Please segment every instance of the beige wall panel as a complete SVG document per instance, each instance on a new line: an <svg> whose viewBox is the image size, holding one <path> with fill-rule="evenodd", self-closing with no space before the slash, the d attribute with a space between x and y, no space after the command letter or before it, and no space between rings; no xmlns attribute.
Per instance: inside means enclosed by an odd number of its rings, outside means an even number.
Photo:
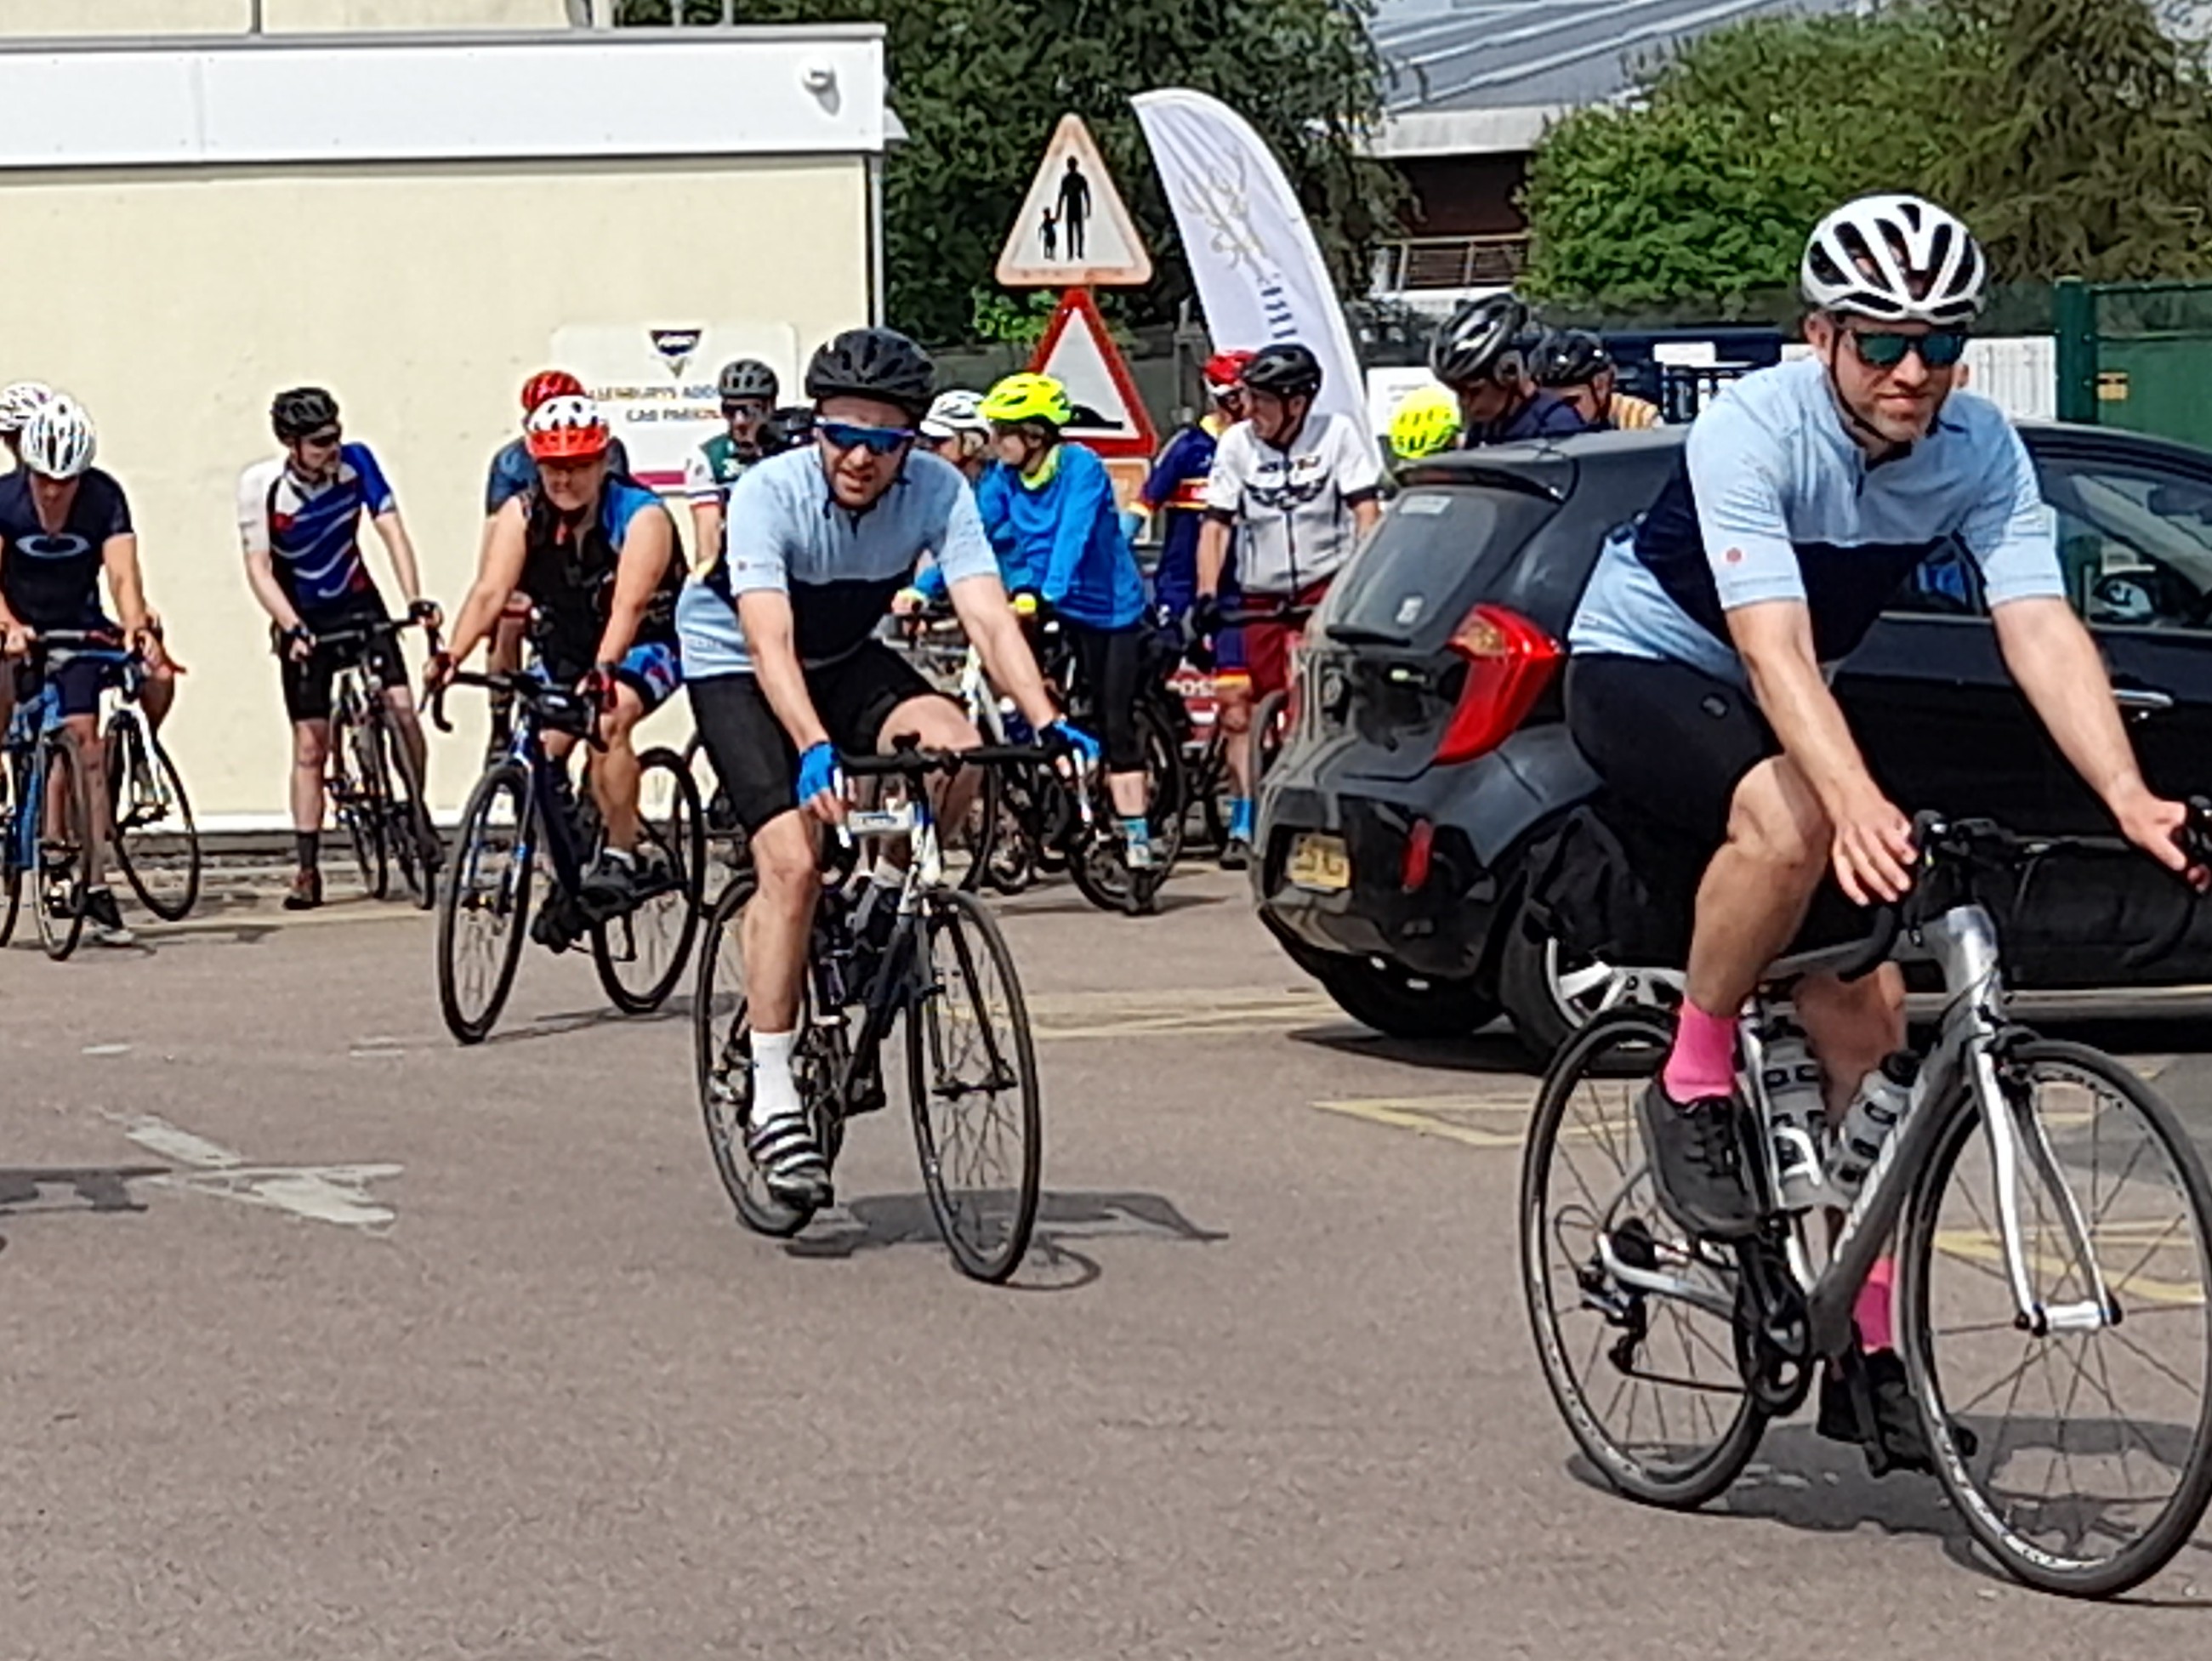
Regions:
<svg viewBox="0 0 2212 1661"><path fill-rule="evenodd" d="M392 476L434 594L453 609L474 567L485 462L514 429L519 380L544 362L556 330L580 324L679 326L717 320L789 325L804 347L866 318L867 268L866 168L854 161L711 162L12 175L0 180L0 206L15 246L40 250L37 300L0 311L0 379L45 378L82 398L100 425L100 461L125 484L138 521L150 594L169 618L175 650L190 668L171 728L173 747L204 820L278 822L284 800L286 731L264 622L244 583L234 522L234 479L244 463L272 452L264 415L271 392L304 380L328 384L340 397L350 435L369 441ZM461 735L434 745L432 795L454 807L473 778L482 731L480 697L465 705ZM677 712L657 725L679 739L689 718ZM389 594L389 580L372 537L371 563Z"/></svg>

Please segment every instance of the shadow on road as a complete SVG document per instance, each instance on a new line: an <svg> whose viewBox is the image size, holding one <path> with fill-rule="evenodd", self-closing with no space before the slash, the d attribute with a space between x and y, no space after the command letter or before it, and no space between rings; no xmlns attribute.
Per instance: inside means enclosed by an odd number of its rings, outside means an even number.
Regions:
<svg viewBox="0 0 2212 1661"><path fill-rule="evenodd" d="M1068 1292L1091 1284L1103 1274L1100 1264L1083 1247L1097 1241L1145 1239L1204 1244L1227 1239L1226 1233L1205 1228L1191 1221L1173 1202L1157 1195L1127 1192L1048 1192L1042 1196L1029 1255L1012 1285L1018 1289ZM789 1256L842 1260L866 1250L904 1245L944 1249L936 1219L926 1194L863 1196L826 1214L784 1247Z"/></svg>
<svg viewBox="0 0 2212 1661"><path fill-rule="evenodd" d="M1504 1026L1494 1026L1466 1038L1424 1040L1395 1038L1347 1021L1294 1030L1288 1035L1295 1041L1353 1056L1370 1057L1421 1069L1528 1077L1533 1082L1536 1074L1527 1053Z"/></svg>
<svg viewBox="0 0 2212 1661"><path fill-rule="evenodd" d="M541 1040L609 1025L647 1025L678 1021L690 1022L694 1001L688 994L676 994L655 1011L639 1014L626 1013L609 1005L589 1010L548 1013L515 1025L495 1031L485 1041L485 1048Z"/></svg>
<svg viewBox="0 0 2212 1661"><path fill-rule="evenodd" d="M127 1167L39 1168L0 1168L0 1220L55 1213L137 1213L147 1208L130 1193L131 1182L169 1174L167 1166L144 1165Z"/></svg>
<svg viewBox="0 0 2212 1661"><path fill-rule="evenodd" d="M1034 917L1062 916L1120 916L1121 913L1106 911L1091 904L1071 887L1065 890L1047 891L1042 897L1032 899L1035 890L1013 897L994 897L994 908L1009 916ZM1155 897L1155 916L1167 916L1181 911L1220 906L1227 903L1227 897L1176 890L1171 885L1162 888ZM1140 922L1146 920L1139 917L1129 921Z"/></svg>

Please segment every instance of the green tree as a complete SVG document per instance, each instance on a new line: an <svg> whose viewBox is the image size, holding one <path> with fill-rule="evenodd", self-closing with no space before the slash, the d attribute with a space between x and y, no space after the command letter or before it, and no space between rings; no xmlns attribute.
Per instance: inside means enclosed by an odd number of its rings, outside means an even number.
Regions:
<svg viewBox="0 0 2212 1661"><path fill-rule="evenodd" d="M970 338L980 302L992 293L992 267L1054 125L1071 110L1087 122L1154 253L1158 277L1150 290L1121 295L1115 308L1133 323L1167 320L1192 290L1129 96L1157 87L1183 86L1213 94L1238 108L1277 151L1347 292L1362 288L1366 252L1395 209L1395 175L1359 154L1358 136L1379 117L1380 70L1368 29L1373 0L738 0L736 13L744 22L874 21L885 24L892 102L910 137L887 163L886 248L892 320L935 343ZM617 15L623 23L665 23L671 0L630 0ZM695 21L719 19L720 0L688 0Z"/></svg>

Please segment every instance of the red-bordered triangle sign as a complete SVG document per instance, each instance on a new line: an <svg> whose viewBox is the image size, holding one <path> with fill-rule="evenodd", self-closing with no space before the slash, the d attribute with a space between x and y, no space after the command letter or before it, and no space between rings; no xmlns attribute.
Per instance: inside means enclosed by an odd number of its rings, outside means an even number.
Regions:
<svg viewBox="0 0 2212 1661"><path fill-rule="evenodd" d="M1077 411L1075 421L1065 429L1066 435L1106 457L1150 457L1158 447L1157 435L1127 368L1088 289L1071 289L1063 295L1031 359L1031 370L1060 380Z"/></svg>

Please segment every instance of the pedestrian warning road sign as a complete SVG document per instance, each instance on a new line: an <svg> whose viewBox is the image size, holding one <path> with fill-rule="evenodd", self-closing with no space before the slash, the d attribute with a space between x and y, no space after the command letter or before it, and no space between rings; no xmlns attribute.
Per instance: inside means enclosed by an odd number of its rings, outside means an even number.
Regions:
<svg viewBox="0 0 2212 1661"><path fill-rule="evenodd" d="M1152 264L1121 197L1082 119L1071 113L1061 119L1000 256L996 272L998 283L1006 287L1140 286L1152 281Z"/></svg>
<svg viewBox="0 0 2212 1661"><path fill-rule="evenodd" d="M1076 419L1064 429L1066 437L1081 442L1103 457L1149 458L1158 447L1157 435L1127 366L1088 289L1074 288L1065 293L1039 344L1030 366L1031 371L1053 376L1066 386Z"/></svg>

